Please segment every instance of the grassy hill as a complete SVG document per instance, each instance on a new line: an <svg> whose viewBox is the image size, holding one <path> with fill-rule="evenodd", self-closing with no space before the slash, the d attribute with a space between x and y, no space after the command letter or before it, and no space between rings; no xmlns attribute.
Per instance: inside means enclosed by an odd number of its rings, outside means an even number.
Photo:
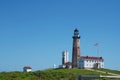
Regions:
<svg viewBox="0 0 120 80"><path fill-rule="evenodd" d="M77 76L80 75L106 75L105 73L101 73L93 71L91 71L83 69L49 69L41 71L29 72L30 73L24 72L17 72L19 71L11 72L1 72L0 75L0 80L76 80ZM99 69L101 70L107 72L105 71L110 72L120 74L120 71L111 70L107 69Z"/></svg>
<svg viewBox="0 0 120 80"><path fill-rule="evenodd" d="M96 69L98 70L106 72L114 73L115 74L119 74L120 76L120 71L107 69L102 68L100 69Z"/></svg>

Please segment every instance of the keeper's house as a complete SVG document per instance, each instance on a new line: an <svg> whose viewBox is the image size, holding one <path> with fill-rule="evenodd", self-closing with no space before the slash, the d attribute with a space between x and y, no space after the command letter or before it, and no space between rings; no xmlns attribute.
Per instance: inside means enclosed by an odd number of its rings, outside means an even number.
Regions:
<svg viewBox="0 0 120 80"><path fill-rule="evenodd" d="M33 69L29 66L25 66L23 69L23 72L31 72L32 70Z"/></svg>
<svg viewBox="0 0 120 80"><path fill-rule="evenodd" d="M78 61L78 68L84 69L87 68L104 68L104 59L101 57L95 57L85 56L81 56Z"/></svg>

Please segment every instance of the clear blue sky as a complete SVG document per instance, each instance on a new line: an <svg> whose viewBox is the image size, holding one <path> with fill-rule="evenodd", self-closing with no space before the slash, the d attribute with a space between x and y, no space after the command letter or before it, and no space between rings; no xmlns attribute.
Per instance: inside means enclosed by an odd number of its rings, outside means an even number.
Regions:
<svg viewBox="0 0 120 80"><path fill-rule="evenodd" d="M73 32L75 28L78 28L81 36L80 43L81 41L81 55L84 56L88 55L91 56L97 56L96 48L94 45L95 43L99 43L99 55L104 57L105 61L105 68L120 70L120 63L119 65L120 57L120 23L120 0L0 0L0 71L22 71L23 66L30 65L33 69L34 70L40 70L50 68L52 68L54 64L58 65L62 63L61 60L62 50L68 50L71 59L72 51L72 41Z"/></svg>

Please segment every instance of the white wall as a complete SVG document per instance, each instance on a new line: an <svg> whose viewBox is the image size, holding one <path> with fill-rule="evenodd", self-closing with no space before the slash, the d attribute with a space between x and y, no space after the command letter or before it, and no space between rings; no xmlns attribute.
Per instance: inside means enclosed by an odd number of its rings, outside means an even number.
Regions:
<svg viewBox="0 0 120 80"><path fill-rule="evenodd" d="M67 50L65 51L63 51L64 63L68 62L69 60L69 54Z"/></svg>
<svg viewBox="0 0 120 80"><path fill-rule="evenodd" d="M33 70L30 69L26 69L27 72L31 72Z"/></svg>
<svg viewBox="0 0 120 80"><path fill-rule="evenodd" d="M79 63L79 68L94 68L95 66L95 64L99 64L98 68L104 68L104 61L100 60L88 60L81 58L80 60L79 58L79 62L78 65Z"/></svg>

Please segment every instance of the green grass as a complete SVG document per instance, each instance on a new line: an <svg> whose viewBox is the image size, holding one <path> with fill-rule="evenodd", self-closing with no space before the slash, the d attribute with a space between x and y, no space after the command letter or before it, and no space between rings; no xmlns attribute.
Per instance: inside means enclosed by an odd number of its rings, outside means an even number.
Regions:
<svg viewBox="0 0 120 80"><path fill-rule="evenodd" d="M77 76L80 75L101 75L99 74L103 75L107 75L102 73L91 71L90 71L83 69L46 69L48 70L37 71L26 73L28 72L1 72L0 75L0 80L76 80ZM102 69L100 70L112 72L114 73L114 70ZM119 71L115 71L115 73L120 73Z"/></svg>
<svg viewBox="0 0 120 80"><path fill-rule="evenodd" d="M100 69L96 69L101 71L108 72L118 74L120 75L120 71L107 69L102 68Z"/></svg>

